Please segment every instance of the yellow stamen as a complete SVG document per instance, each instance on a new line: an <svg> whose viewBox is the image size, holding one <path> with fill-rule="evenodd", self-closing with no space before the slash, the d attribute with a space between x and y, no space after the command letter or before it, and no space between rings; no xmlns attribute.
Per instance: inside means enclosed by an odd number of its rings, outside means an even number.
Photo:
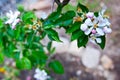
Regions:
<svg viewBox="0 0 120 80"><path fill-rule="evenodd" d="M41 26L42 26L42 22L40 21L38 21L37 24Z"/></svg>
<svg viewBox="0 0 120 80"><path fill-rule="evenodd" d="M32 26L32 29L36 30L38 28L36 26Z"/></svg>
<svg viewBox="0 0 120 80"><path fill-rule="evenodd" d="M83 19L82 18L78 16L79 17L75 17L74 20L76 22L82 22Z"/></svg>
<svg viewBox="0 0 120 80"><path fill-rule="evenodd" d="M97 28L99 26L96 24L95 23L94 28Z"/></svg>
<svg viewBox="0 0 120 80"><path fill-rule="evenodd" d="M77 11L78 13L82 12L81 8L78 7Z"/></svg>
<svg viewBox="0 0 120 80"><path fill-rule="evenodd" d="M31 26L28 24L24 27L29 28Z"/></svg>

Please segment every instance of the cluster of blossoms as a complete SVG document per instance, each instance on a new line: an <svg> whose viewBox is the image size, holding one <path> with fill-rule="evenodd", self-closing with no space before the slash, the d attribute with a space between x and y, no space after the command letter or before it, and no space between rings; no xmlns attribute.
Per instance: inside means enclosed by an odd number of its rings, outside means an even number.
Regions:
<svg viewBox="0 0 120 80"><path fill-rule="evenodd" d="M33 24L34 25L29 24L25 25L26 28L31 29L35 31L39 29L42 25L42 22L39 20L32 20Z"/></svg>
<svg viewBox="0 0 120 80"><path fill-rule="evenodd" d="M102 42L101 38L98 37L103 36L104 36L104 35L112 32L112 29L110 27L111 24L110 23L107 16L106 18L104 14L106 9L102 9L98 14L97 18L93 12L88 12L86 15L87 18L86 19L82 25L80 27L81 30L84 31L85 35L89 35L90 39L90 41L94 42L92 43L98 42L96 43L101 43Z"/></svg>
<svg viewBox="0 0 120 80"><path fill-rule="evenodd" d="M10 18L4 23L6 24L10 24L12 29L15 29L16 28L16 24L20 22L20 18L18 18L20 14L20 12L18 11L12 12L11 10L7 13L6 14L7 18Z"/></svg>
<svg viewBox="0 0 120 80"><path fill-rule="evenodd" d="M35 71L34 79L35 78L37 80L46 80L50 78L50 76L48 76L46 72L44 71L46 70L40 70L38 67Z"/></svg>

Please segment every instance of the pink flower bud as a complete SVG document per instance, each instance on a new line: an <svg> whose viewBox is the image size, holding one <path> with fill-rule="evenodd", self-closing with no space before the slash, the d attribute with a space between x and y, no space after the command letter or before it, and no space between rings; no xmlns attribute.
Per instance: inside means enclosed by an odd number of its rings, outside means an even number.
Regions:
<svg viewBox="0 0 120 80"><path fill-rule="evenodd" d="M19 18L15 21L18 23L21 21Z"/></svg>
<svg viewBox="0 0 120 80"><path fill-rule="evenodd" d="M92 31L92 34L95 34L97 32L94 28Z"/></svg>

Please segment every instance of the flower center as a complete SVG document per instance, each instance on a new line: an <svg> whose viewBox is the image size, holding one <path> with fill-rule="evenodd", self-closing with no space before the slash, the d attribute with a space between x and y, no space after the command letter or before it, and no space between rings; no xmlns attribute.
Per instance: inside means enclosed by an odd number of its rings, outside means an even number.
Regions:
<svg viewBox="0 0 120 80"><path fill-rule="evenodd" d="M82 12L81 8L78 7L77 11L78 13Z"/></svg>
<svg viewBox="0 0 120 80"><path fill-rule="evenodd" d="M32 26L32 29L36 30L38 28L36 26Z"/></svg>
<svg viewBox="0 0 120 80"><path fill-rule="evenodd" d="M29 28L30 28L30 25L28 24L24 27Z"/></svg>
<svg viewBox="0 0 120 80"><path fill-rule="evenodd" d="M37 24L41 26L42 26L42 22L40 21L38 21Z"/></svg>
<svg viewBox="0 0 120 80"><path fill-rule="evenodd" d="M95 23L94 28L97 28L99 26L96 24Z"/></svg>
<svg viewBox="0 0 120 80"><path fill-rule="evenodd" d="M74 20L76 22L82 22L83 19L80 17L75 17Z"/></svg>

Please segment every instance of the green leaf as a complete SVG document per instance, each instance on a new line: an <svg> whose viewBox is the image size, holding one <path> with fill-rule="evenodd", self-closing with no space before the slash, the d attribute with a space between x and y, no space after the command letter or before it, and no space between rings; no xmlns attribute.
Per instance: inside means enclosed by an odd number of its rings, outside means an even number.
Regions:
<svg viewBox="0 0 120 80"><path fill-rule="evenodd" d="M22 18L22 19L25 23L29 23L32 24L34 22L32 20L36 19L34 20L38 19L37 18L33 12L31 11L23 13Z"/></svg>
<svg viewBox="0 0 120 80"><path fill-rule="evenodd" d="M18 60L20 57L20 52L16 52L14 53L13 53L12 57L16 60Z"/></svg>
<svg viewBox="0 0 120 80"><path fill-rule="evenodd" d="M98 44L103 50L105 47L106 41L106 37L104 36L99 37L101 38L102 42L99 44L98 42Z"/></svg>
<svg viewBox="0 0 120 80"><path fill-rule="evenodd" d="M62 9L59 5L56 11L51 13L48 17L47 19L50 20L54 20L58 19L61 13Z"/></svg>
<svg viewBox="0 0 120 80"><path fill-rule="evenodd" d="M79 37L79 39L77 39L77 46L79 47L83 47L81 46L85 47L88 41L88 36L86 35L82 35L84 36Z"/></svg>
<svg viewBox="0 0 120 80"><path fill-rule="evenodd" d="M74 32L73 32L71 36L71 41L78 39L78 38L84 34L83 31L79 30L78 30Z"/></svg>
<svg viewBox="0 0 120 80"><path fill-rule="evenodd" d="M93 14L97 17L100 15L98 14L100 13L96 12Z"/></svg>
<svg viewBox="0 0 120 80"><path fill-rule="evenodd" d="M70 10L71 10L75 11L77 7L72 5L73 4L66 4L68 5L64 6L62 11L64 12Z"/></svg>
<svg viewBox="0 0 120 80"><path fill-rule="evenodd" d="M15 31L10 28L8 28L7 33L10 37L11 38L13 39L15 36L15 32L14 34Z"/></svg>
<svg viewBox="0 0 120 80"><path fill-rule="evenodd" d="M17 28L16 26L16 30L13 30L16 32L14 32L16 40L17 38L18 40L21 35L20 33L21 29L19 28L22 28L18 26Z"/></svg>
<svg viewBox="0 0 120 80"><path fill-rule="evenodd" d="M4 27L3 26L3 22L0 18L0 28Z"/></svg>
<svg viewBox="0 0 120 80"><path fill-rule="evenodd" d="M56 48L54 47L53 47L50 52L52 55L54 53Z"/></svg>
<svg viewBox="0 0 120 80"><path fill-rule="evenodd" d="M47 46L48 51L51 51L52 46L52 42L50 41Z"/></svg>
<svg viewBox="0 0 120 80"><path fill-rule="evenodd" d="M16 64L17 68L22 69L31 69L32 68L31 63L29 59L25 57L22 58L16 61Z"/></svg>
<svg viewBox="0 0 120 80"><path fill-rule="evenodd" d="M28 34L30 35L27 36L27 45L30 46L31 46L33 40L35 35L33 34L36 34L32 32Z"/></svg>
<svg viewBox="0 0 120 80"><path fill-rule="evenodd" d="M80 3L79 2L77 7L81 9L82 11L86 13L90 11L89 10L87 7Z"/></svg>
<svg viewBox="0 0 120 80"><path fill-rule="evenodd" d="M1 64L4 60L4 56L1 52L0 54L0 62Z"/></svg>
<svg viewBox="0 0 120 80"><path fill-rule="evenodd" d="M55 73L62 74L64 73L64 68L61 63L57 60L53 60L55 61L51 61L49 64L49 66Z"/></svg>
<svg viewBox="0 0 120 80"><path fill-rule="evenodd" d="M73 21L73 17L75 17L75 15L76 15L74 11L68 11L65 13L59 18L55 21L55 24L61 26L69 26Z"/></svg>
<svg viewBox="0 0 120 80"><path fill-rule="evenodd" d="M80 24L82 23L78 22L76 22L69 27L71 28L68 28L66 32L69 33L71 33L77 30L80 30Z"/></svg>
<svg viewBox="0 0 120 80"><path fill-rule="evenodd" d="M44 65L45 64L48 57L47 56L43 51L37 51L33 50L32 53L28 52L24 53L27 55L24 55L28 57L28 59L33 63L31 64L35 66L40 65Z"/></svg>
<svg viewBox="0 0 120 80"><path fill-rule="evenodd" d="M20 4L19 5L18 3L17 8L20 12L23 12L24 10L24 6Z"/></svg>
<svg viewBox="0 0 120 80"><path fill-rule="evenodd" d="M52 28L57 26L55 24L54 26L54 22L50 20L47 20L43 22L43 26L45 30L46 29Z"/></svg>
<svg viewBox="0 0 120 80"><path fill-rule="evenodd" d="M48 50L50 54L54 53L55 49L55 47L52 48L52 41L50 41L47 46L47 50Z"/></svg>
<svg viewBox="0 0 120 80"><path fill-rule="evenodd" d="M57 20L60 16L62 8L59 6L58 7L56 11L51 13L48 17L43 23L44 30L45 29L47 29L52 28L57 26L58 25L54 24L55 20Z"/></svg>
<svg viewBox="0 0 120 80"><path fill-rule="evenodd" d="M55 30L51 29L46 29L45 31L47 35L48 33L49 38L51 38L56 41L61 42L61 40L59 38L58 34Z"/></svg>

